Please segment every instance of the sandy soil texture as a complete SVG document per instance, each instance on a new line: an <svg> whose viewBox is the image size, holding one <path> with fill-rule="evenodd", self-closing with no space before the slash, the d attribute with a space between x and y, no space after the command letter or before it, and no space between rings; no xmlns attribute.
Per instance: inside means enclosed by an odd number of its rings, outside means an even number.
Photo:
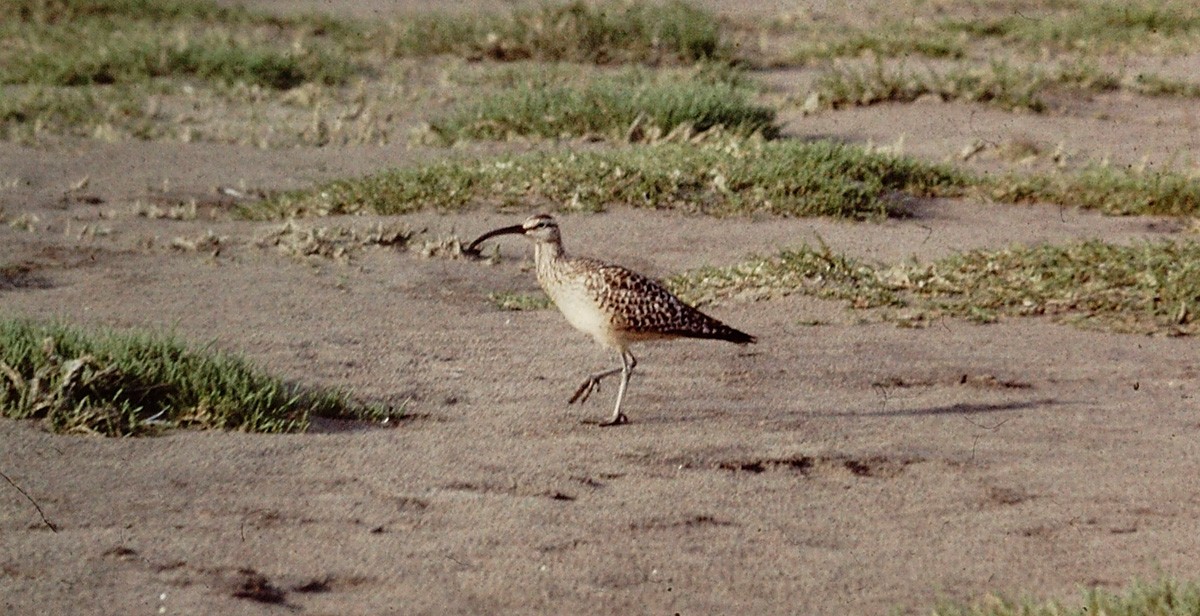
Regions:
<svg viewBox="0 0 1200 616"><path fill-rule="evenodd" d="M585 374L616 362L552 311L503 312L487 301L489 292L535 290L523 240L503 240L499 265L420 256L409 250L365 249L349 264L301 262L255 243L280 223L145 218L133 214L135 200L196 198L220 211L219 185L277 189L428 160L441 150L403 146L276 150L206 144L77 142L44 149L0 143L0 205L10 215L37 215L39 232L0 226L0 253L31 268L20 288L0 289L0 312L112 326L158 327L244 355L283 377L409 406L413 418L388 428L319 422L310 433L280 436L195 431L135 440L52 435L35 423L0 419L0 546L0 611L6 614L763 613L821 614L922 612L941 598L969 599L994 590L1068 599L1089 584L1114 588L1163 573L1187 578L1200 569L1200 498L1195 469L1200 468L1200 361L1195 340L1087 332L1033 317L980 326L948 319L919 330L864 320L841 303L798 297L717 305L710 313L760 338L753 347L689 341L643 347L626 408L632 424L607 430L589 423L609 414L615 382L582 407L565 403ZM1054 207L931 201L909 219L864 224L828 220L716 219L629 209L560 218L567 248L658 276L823 238L833 249L872 259L932 258L969 248L1093 238L1118 241L1183 235L1184 224L1165 218L1118 218ZM807 116L785 111L786 134L905 144L911 154L941 160L975 140L1038 138L1096 158L1166 165L1200 149L1200 112L1195 104L1104 94L1079 103L1086 111L1018 115L959 104L887 105ZM467 238L522 217L483 211L398 217L415 229ZM220 251L170 248L172 238L199 238L209 231L223 238ZM805 75L783 71L762 76L776 90ZM310 220L365 228L378 218ZM358 16L387 8L360 4Z"/></svg>

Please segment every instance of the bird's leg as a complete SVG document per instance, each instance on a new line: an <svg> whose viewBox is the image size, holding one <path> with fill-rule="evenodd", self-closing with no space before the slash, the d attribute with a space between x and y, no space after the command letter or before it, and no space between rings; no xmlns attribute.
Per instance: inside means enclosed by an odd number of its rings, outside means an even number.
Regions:
<svg viewBox="0 0 1200 616"><path fill-rule="evenodd" d="M622 365L621 372L622 377L617 396L614 413L610 420L599 424L602 426L613 426L628 423L628 417L621 410L622 403L633 371L637 363L636 359L629 351L622 351L621 354Z"/></svg>

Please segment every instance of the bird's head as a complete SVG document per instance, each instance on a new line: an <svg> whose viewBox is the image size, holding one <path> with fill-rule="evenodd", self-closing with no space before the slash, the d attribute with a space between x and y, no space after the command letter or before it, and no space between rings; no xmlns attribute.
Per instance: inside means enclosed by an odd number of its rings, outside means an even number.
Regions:
<svg viewBox="0 0 1200 616"><path fill-rule="evenodd" d="M476 255L480 253L480 245L486 240L502 235L517 234L522 235L536 242L559 243L561 239L558 223L550 214L539 214L528 217L522 224L499 228L488 232L475 239L463 252Z"/></svg>

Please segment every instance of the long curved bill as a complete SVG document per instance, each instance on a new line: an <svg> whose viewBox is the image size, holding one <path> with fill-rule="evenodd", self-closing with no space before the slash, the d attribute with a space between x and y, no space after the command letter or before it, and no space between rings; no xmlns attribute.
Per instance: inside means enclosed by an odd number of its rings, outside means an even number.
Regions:
<svg viewBox="0 0 1200 616"><path fill-rule="evenodd" d="M475 239L463 252L470 255L479 256L480 252L480 245L485 241L494 237L502 235L514 234L523 235L525 231L524 227L519 224L496 229L488 232Z"/></svg>

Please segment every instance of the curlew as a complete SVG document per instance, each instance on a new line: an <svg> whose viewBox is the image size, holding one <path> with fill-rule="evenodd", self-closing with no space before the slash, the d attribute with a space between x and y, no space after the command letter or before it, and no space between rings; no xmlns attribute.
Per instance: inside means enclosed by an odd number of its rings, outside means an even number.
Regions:
<svg viewBox="0 0 1200 616"><path fill-rule="evenodd" d="M539 214L530 217L522 224L495 229L476 238L464 252L478 256L481 243L496 236L512 234L523 235L534 242L536 273L540 285L572 326L595 339L602 346L617 352L621 363L619 367L589 375L570 398L569 403L584 402L599 388L601 380L619 373L621 377L613 416L599 425L606 426L628 423L628 417L621 411L629 380L638 362L628 347L638 342L684 338L715 339L741 344L755 343L755 337L733 328L686 304L656 281L623 267L588 258L568 256L564 250L558 223L551 215Z"/></svg>

